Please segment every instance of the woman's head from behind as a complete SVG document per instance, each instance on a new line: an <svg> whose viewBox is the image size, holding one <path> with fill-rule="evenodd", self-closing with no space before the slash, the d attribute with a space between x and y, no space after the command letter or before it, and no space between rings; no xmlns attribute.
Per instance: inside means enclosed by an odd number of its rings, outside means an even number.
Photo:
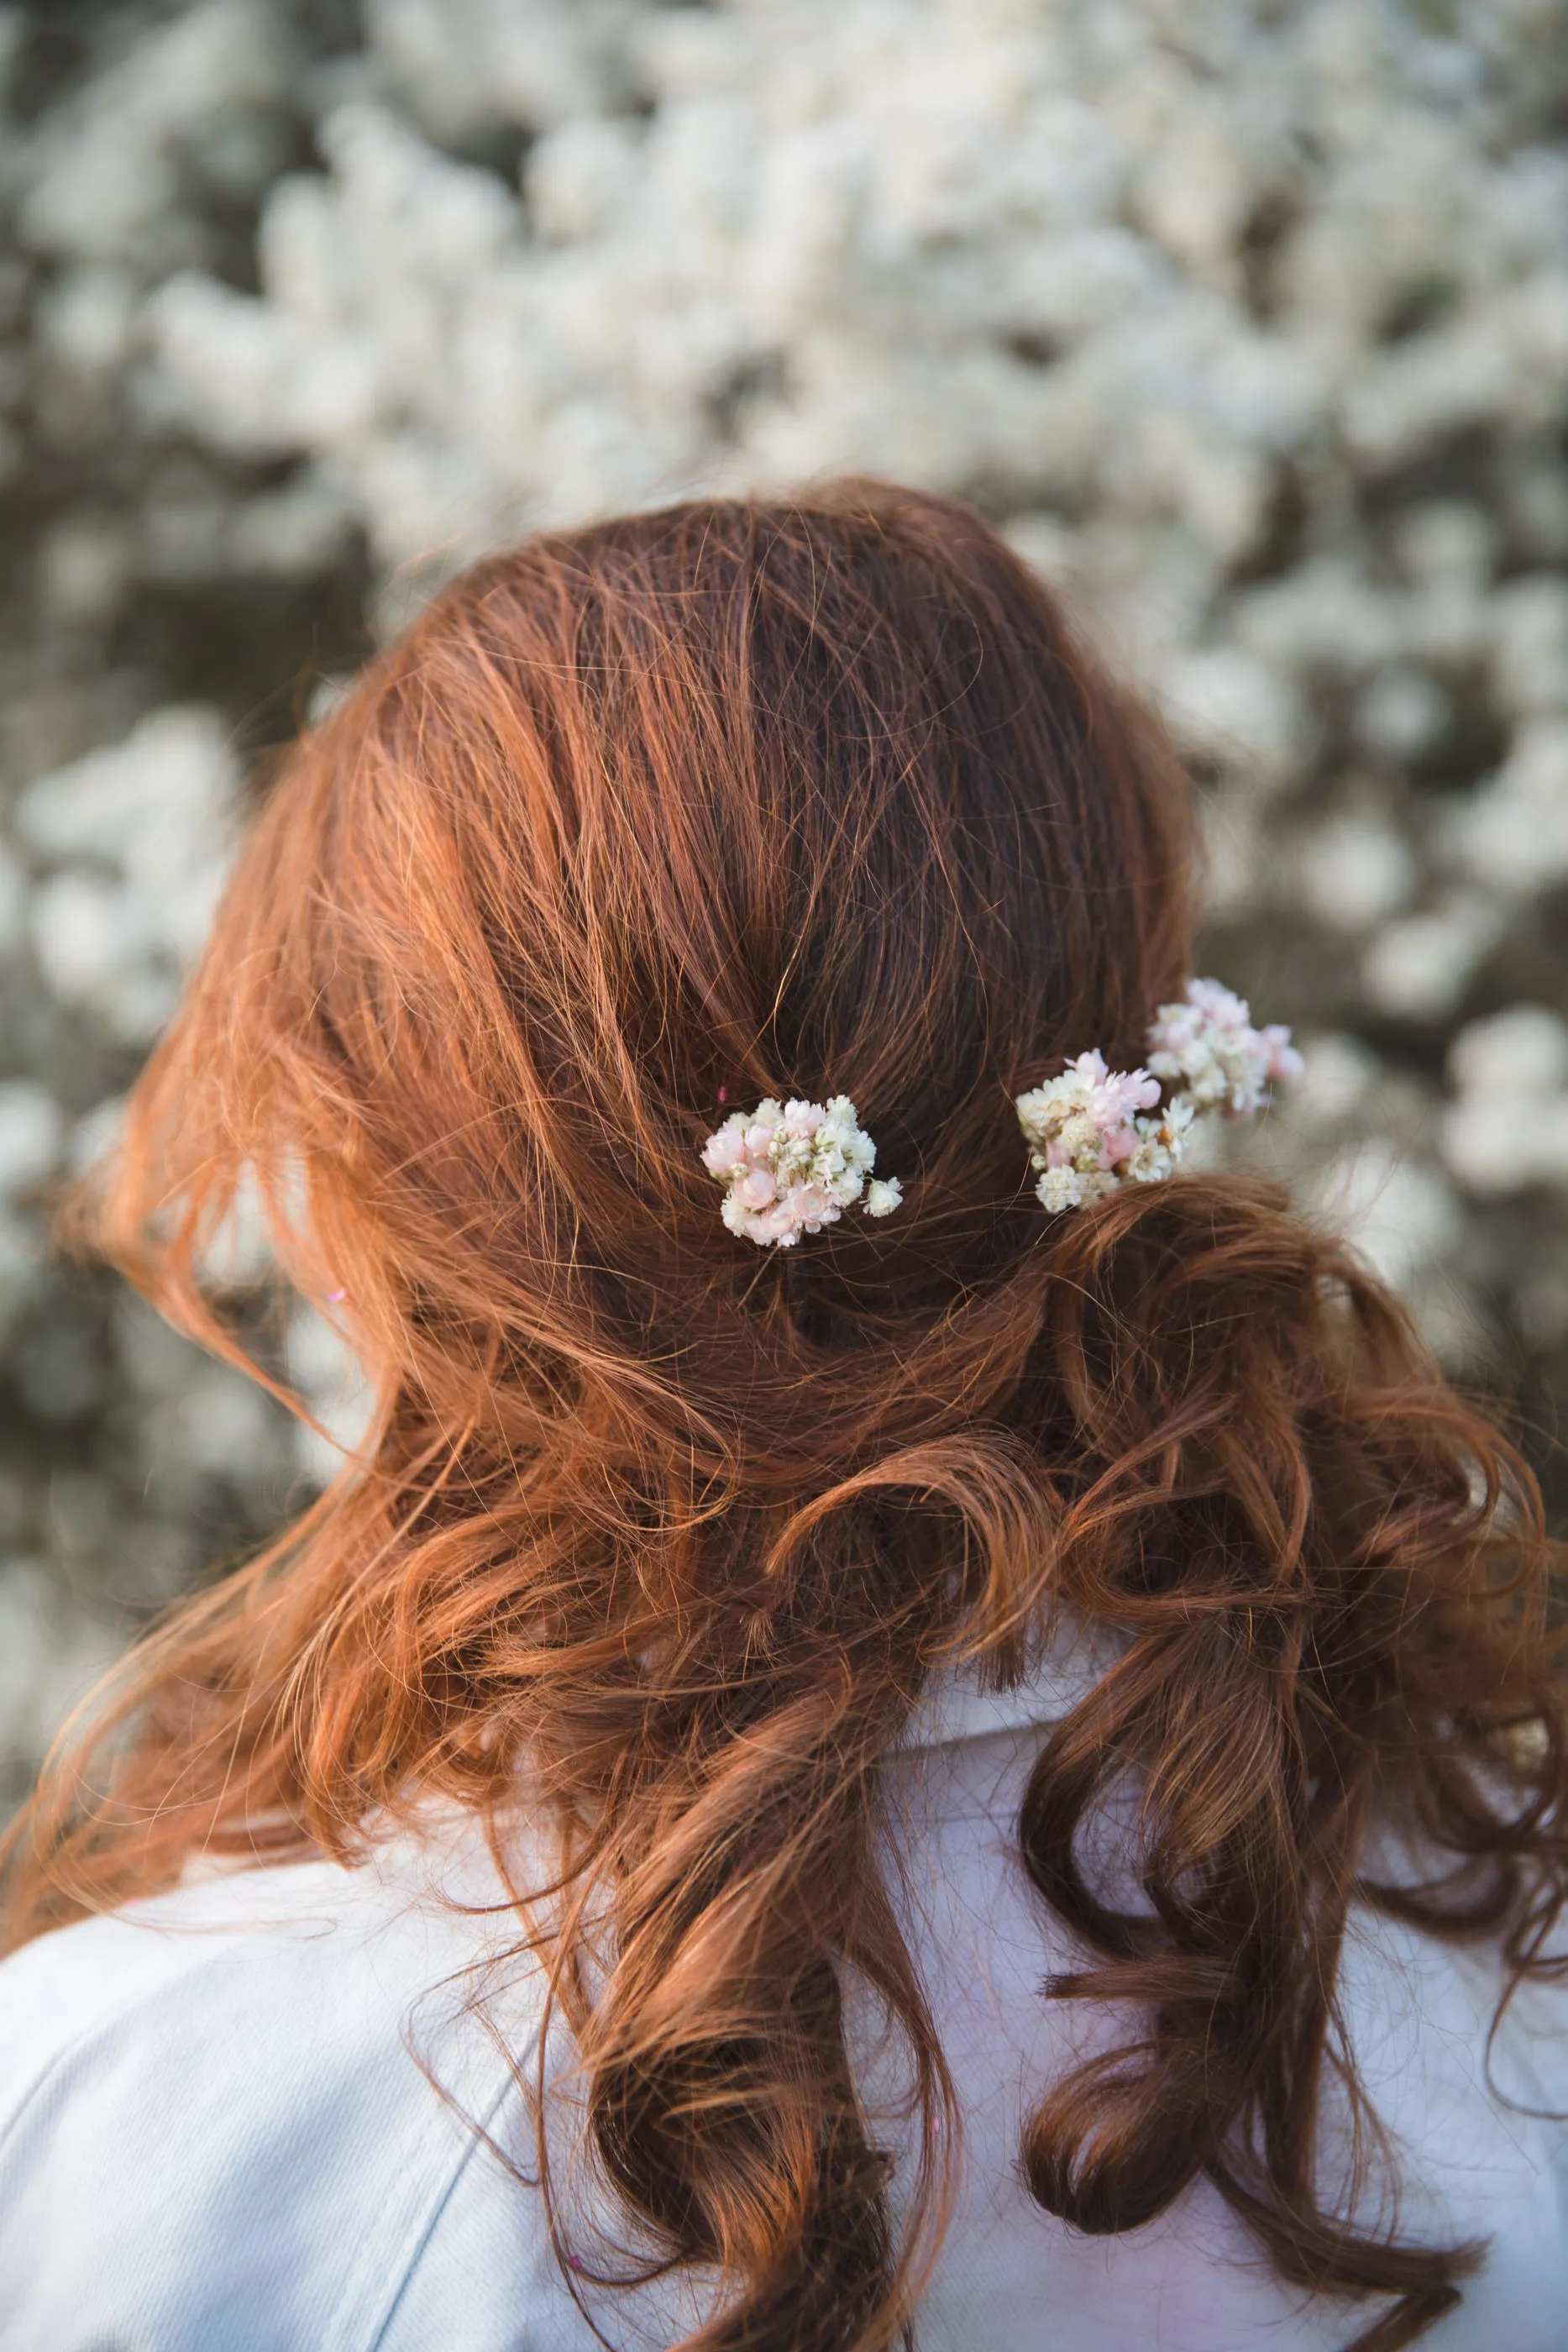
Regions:
<svg viewBox="0 0 1568 2352"><path fill-rule="evenodd" d="M1169 1984L1147 2042L1050 2091L1023 2155L1040 2200L1091 2230L1133 2226L1207 2169L1296 2278L1442 2300L1456 2263L1366 2242L1321 2213L1308 2156L1336 1947L1370 1781L1408 1782L1463 1692L1478 1744L1544 1709L1535 1664L1483 1582L1509 1508L1529 1552L1527 1481L1433 1383L1396 1308L1256 1187L1208 1179L1142 1186L1059 1219L1037 1206L1011 1098L1092 1045L1125 1069L1189 968L1189 793L1156 725L1086 654L1044 591L980 522L941 499L853 483L793 502L706 502L534 541L465 575L293 754L246 846L203 973L134 1097L122 1147L90 1209L98 1237L186 1326L221 1341L204 1273L242 1185L258 1187L287 1271L344 1321L378 1396L367 1454L272 1552L178 1618L145 1654L123 1704L138 1724L104 1801L78 1818L62 1776L37 1810L35 1880L98 1902L167 1871L195 1843L347 1845L371 1812L443 1789L500 1821L523 1776L559 1827L566 1894L543 1951L580 2033L597 2154L619 2194L678 2256L722 2265L727 2305L704 2347L869 2347L892 2340L919 2268L918 2231L899 2251L839 2024L841 1971L867 1979L904 2028L925 2111L951 2099L920 1991L871 1857L877 1765L935 1664L968 1650L1016 1673L1062 1599L1122 1628L1124 1664L1047 1748L1022 1825L1034 1881L1107 1959L1094 1991ZM709 1130L765 1097L851 1096L904 1206L763 1252L726 1229L699 1154ZM1145 1774L1158 1929L1125 1927L1075 1875L1076 1828L1115 1772ZM1480 1897L1506 1925L1533 1848L1487 1818L1473 1837L1500 1858ZM612 1924L607 1979L587 2000L571 1905L605 1899Z"/></svg>
<svg viewBox="0 0 1568 2352"><path fill-rule="evenodd" d="M276 1195L309 1199L308 1287L346 1291L345 1318L394 1383L450 1317L528 1351L559 1343L591 1385L594 1354L635 1362L640 1415L656 1381L672 1409L759 1455L808 1439L799 1391L800 1328L826 1341L835 1313L897 1343L1028 1254L1038 1229L1010 1096L1088 1043L1135 1062L1154 1002L1173 993L1187 965L1186 782L1145 717L1095 670L1041 589L982 525L944 502L854 484L813 502L698 505L534 543L470 572L298 754L265 815L226 910L225 936L168 1055L181 1077L160 1089L177 1153L217 1200L242 1157ZM724 1233L698 1150L712 1128L764 1097L852 1096L906 1206L875 1232L848 1219L784 1274ZM863 1367L816 1360L823 1431L869 1406Z"/></svg>

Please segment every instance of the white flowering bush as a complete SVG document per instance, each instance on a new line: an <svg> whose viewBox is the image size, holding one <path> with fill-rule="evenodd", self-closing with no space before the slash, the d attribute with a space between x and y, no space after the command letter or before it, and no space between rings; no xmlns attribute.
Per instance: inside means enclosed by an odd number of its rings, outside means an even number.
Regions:
<svg viewBox="0 0 1568 2352"><path fill-rule="evenodd" d="M1549 1422L1568 1361L1568 0L192 0L66 13L37 2L0 11L7 118L0 142L0 1650L84 1657L271 1522L327 1465L321 1448L42 1248L49 1187L93 1152L198 946L257 762L461 562L518 531L706 488L773 486L854 467L907 478L974 500L1160 699L1206 788L1211 962L1307 1047L1306 1076L1245 1138L1200 1121L1188 1160L1235 1150L1295 1181L1312 1213L1352 1225L1456 1370L1519 1380L1528 1419ZM22 1770L43 1719L2 1685L0 1734ZM293 1356L324 1397L346 1377L331 1346L298 1331Z"/></svg>

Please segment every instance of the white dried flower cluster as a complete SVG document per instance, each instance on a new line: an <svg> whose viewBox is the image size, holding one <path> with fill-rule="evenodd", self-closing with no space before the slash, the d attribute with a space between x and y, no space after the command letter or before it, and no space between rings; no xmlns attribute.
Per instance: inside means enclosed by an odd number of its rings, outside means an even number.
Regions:
<svg viewBox="0 0 1568 2352"><path fill-rule="evenodd" d="M1082 1053L1057 1077L1016 1097L1016 1109L1040 1179L1036 1196L1051 1213L1079 1208L1125 1185L1163 1181L1175 1173L1186 1153L1194 1119L1216 1109L1234 1118L1248 1117L1265 1106L1270 1083L1300 1077L1303 1064L1283 1026L1253 1029L1246 1003L1215 980L1193 979L1181 1003L1162 1004L1149 1030L1149 1066L1124 1073L1111 1070L1096 1048Z"/></svg>
<svg viewBox="0 0 1568 2352"><path fill-rule="evenodd" d="M1169 1117L1147 1115L1160 1099L1160 1083L1145 1071L1111 1072L1098 1050L1089 1050L1076 1057L1059 1076L1018 1097L1015 1105L1034 1168L1041 1173L1037 1193L1043 1207L1053 1212L1081 1207L1130 1181L1145 1181L1169 1175L1177 1162L1192 1109L1186 1103Z"/></svg>
<svg viewBox="0 0 1568 2352"><path fill-rule="evenodd" d="M897 1179L874 1180L875 1144L860 1124L853 1101L841 1094L823 1105L805 1100L766 1098L750 1112L731 1114L707 1139L702 1153L703 1165L726 1189L720 1213L728 1231L762 1245L793 1246L803 1234L816 1234L863 1198L866 1213L879 1219L899 1207L903 1191Z"/></svg>
<svg viewBox="0 0 1568 2352"><path fill-rule="evenodd" d="M1263 1107L1271 1083L1297 1080L1302 1074L1302 1057L1291 1043L1290 1029L1279 1024L1254 1029L1246 1002L1217 981L1198 978L1188 982L1183 1002L1160 1005L1149 1033L1149 1069L1152 1075L1189 1100L1195 1111L1220 1108L1236 1117L1248 1117Z"/></svg>
<svg viewBox="0 0 1568 2352"><path fill-rule="evenodd" d="M1548 1387L1568 1375L1567 1239L1554 1164L1562 1085L1519 1088L1503 1015L1568 1016L1568 0L718 0L699 8L630 0L168 0L156 10L110 0L58 39L45 10L0 10L0 74L17 78L0 138L0 479L15 490L0 673L0 1387L17 1435L0 1471L0 1547L68 1587L162 1598L282 1508L302 1457L270 1407L243 1408L229 1376L177 1349L167 1360L47 1262L39 1188L89 1152L177 986L225 866L246 742L284 731L307 666L323 699L362 657L361 609L386 629L469 554L528 529L711 488L767 487L865 466L976 499L1156 690L1202 767L1217 946L1314 1034L1309 1074L1245 1147L1281 1175L1322 1169L1452 1361L1498 1312ZM1375 1240L1376 1217L1406 1195L1434 1203L1418 1251ZM1241 1133L1217 1118L1189 1131L1186 1160L1230 1151Z"/></svg>

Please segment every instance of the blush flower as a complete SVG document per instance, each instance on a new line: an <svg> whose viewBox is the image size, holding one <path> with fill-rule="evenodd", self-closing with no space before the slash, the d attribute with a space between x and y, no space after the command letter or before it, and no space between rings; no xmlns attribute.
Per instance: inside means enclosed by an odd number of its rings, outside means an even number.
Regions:
<svg viewBox="0 0 1568 2352"><path fill-rule="evenodd" d="M1302 1061L1283 1025L1254 1029L1246 1002L1215 980L1193 979L1182 1003L1161 1005L1149 1032L1149 1066L1127 1072L1112 1071L1097 1048L1079 1054L1060 1076L1016 1097L1017 1114L1040 1180L1035 1191L1043 1207L1054 1213L1082 1206L1128 1182L1159 1181L1174 1173L1182 1161L1194 1118L1211 1109L1237 1117L1252 1114L1267 1101L1269 1086L1300 1076Z"/></svg>
<svg viewBox="0 0 1568 2352"><path fill-rule="evenodd" d="M802 1233L813 1234L839 1219L844 1209L862 1201L867 1213L879 1219L894 1213L903 1201L897 1179L872 1179L876 1150L872 1138L860 1127L854 1103L846 1096L835 1096L823 1105L800 1099L767 1098L752 1111L733 1113L706 1141L701 1155L705 1169L727 1188L720 1213L727 1229L762 1246L793 1247Z"/></svg>
<svg viewBox="0 0 1568 2352"><path fill-rule="evenodd" d="M1033 1164L1042 1174L1038 1196L1051 1208L1077 1207L1115 1187L1118 1170L1134 1160L1144 1143L1145 1113L1159 1102L1160 1082L1143 1069L1128 1073L1111 1071L1097 1050L1080 1055L1060 1076L1018 1097L1017 1109Z"/></svg>
<svg viewBox="0 0 1568 2352"><path fill-rule="evenodd" d="M1149 1032L1150 1069L1165 1085L1188 1094L1198 1109L1219 1108L1231 1117L1249 1116L1265 1104L1270 1081L1288 1081L1301 1076L1301 1057L1290 1043L1290 1030L1277 1024L1260 1031L1252 1026L1247 1003L1215 980L1195 979L1188 982L1184 1003L1161 1004Z"/></svg>

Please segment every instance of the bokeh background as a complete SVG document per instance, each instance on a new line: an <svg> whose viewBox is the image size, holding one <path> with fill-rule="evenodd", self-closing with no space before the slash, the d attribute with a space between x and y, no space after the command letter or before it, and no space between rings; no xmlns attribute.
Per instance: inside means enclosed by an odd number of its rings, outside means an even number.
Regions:
<svg viewBox="0 0 1568 2352"><path fill-rule="evenodd" d="M452 568L517 531L716 485L771 485L860 467L956 491L989 515L1165 703L1204 782L1213 866L1206 962L1302 1034L1310 1076L1246 1147L1356 1238L1406 1296L1454 1374L1510 1398L1562 1515L1568 1486L1552 1454L1568 1343L1568 0L165 0L165 5L41 0L0 20L0 1798L16 1795L62 1707L152 1612L251 1544L330 1468L331 1445L174 1339L105 1278L53 1262L42 1238L50 1190L97 1150L199 944L258 769ZM355 1386L329 1332L301 1312L287 1330L292 1373L340 1437L352 1440Z"/></svg>

